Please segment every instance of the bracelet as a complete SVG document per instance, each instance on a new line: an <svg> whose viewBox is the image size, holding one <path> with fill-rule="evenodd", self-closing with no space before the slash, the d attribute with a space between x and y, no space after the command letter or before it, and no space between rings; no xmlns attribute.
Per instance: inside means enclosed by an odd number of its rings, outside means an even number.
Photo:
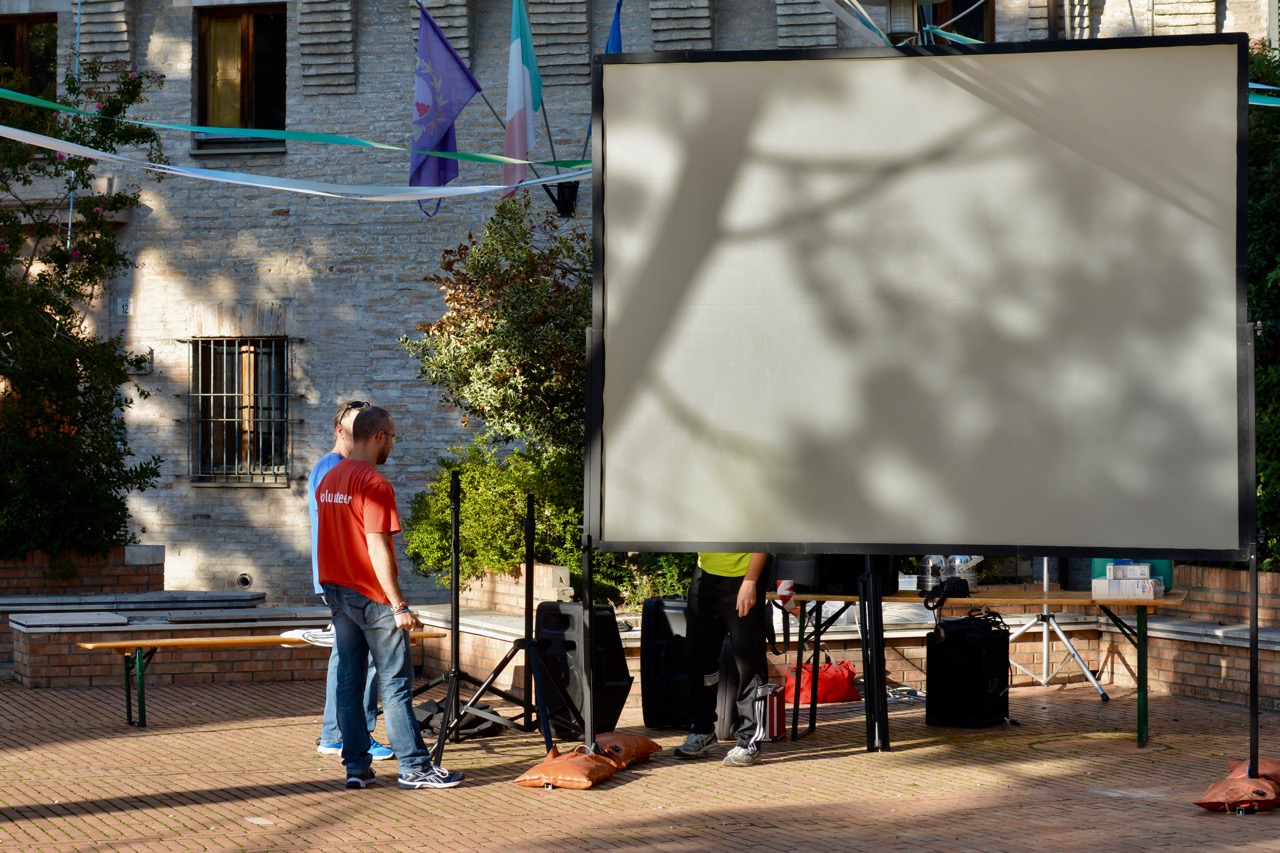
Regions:
<svg viewBox="0 0 1280 853"><path fill-rule="evenodd" d="M401 602L397 607L393 609L393 615L400 615L409 612L409 607L407 602Z"/></svg>

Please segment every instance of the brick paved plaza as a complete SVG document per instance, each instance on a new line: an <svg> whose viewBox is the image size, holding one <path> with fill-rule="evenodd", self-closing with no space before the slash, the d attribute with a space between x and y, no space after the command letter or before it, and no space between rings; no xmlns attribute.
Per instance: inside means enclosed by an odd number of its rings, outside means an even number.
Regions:
<svg viewBox="0 0 1280 853"><path fill-rule="evenodd" d="M684 764L670 754L681 734L644 730L637 711L627 710L620 728L656 736L665 750L597 789L583 792L520 788L510 781L541 758L538 736L519 734L449 745L444 764L467 773L465 785L450 791L406 791L394 786L394 762L378 762L379 782L367 791L345 791L339 760L314 754L323 685L303 682L154 687L148 694L148 729L125 726L122 689L29 690L5 681L0 684L0 845L4 850L79 851L293 850L313 851L644 850L982 851L1280 851L1280 812L1246 816L1210 814L1191 804L1209 783L1226 774L1226 761L1248 753L1248 717L1242 707L1184 698L1152 697L1151 746L1138 750L1134 738L1134 695L1119 689L1105 705L1089 687L1015 689L1010 704L1017 726L978 731L926 728L922 701L890 705L892 751L867 755L862 746L865 727L860 703L822 709L818 731L801 741L772 744L757 767L733 770L712 762ZM1262 717L1262 755L1280 755L1280 727L1271 715Z"/></svg>

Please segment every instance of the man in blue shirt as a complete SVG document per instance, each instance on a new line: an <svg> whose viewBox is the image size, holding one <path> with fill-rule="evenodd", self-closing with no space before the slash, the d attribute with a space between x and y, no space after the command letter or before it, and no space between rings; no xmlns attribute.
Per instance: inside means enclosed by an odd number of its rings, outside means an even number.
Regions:
<svg viewBox="0 0 1280 853"><path fill-rule="evenodd" d="M319 580L319 568L317 555L318 519L317 488L328 472L350 454L352 446L352 427L358 413L372 404L365 401L350 401L339 407L333 419L334 443L332 450L318 461L310 473L307 489L307 499L310 519L313 585L315 593L323 596L324 592ZM322 754L342 755L342 739L336 716L336 693L339 656L336 643L332 648L326 680L326 694L321 733L316 751ZM376 725L378 704L377 674L370 660L365 688L364 704L368 728L371 733ZM370 754L374 760L385 760L395 757L391 749L371 738Z"/></svg>

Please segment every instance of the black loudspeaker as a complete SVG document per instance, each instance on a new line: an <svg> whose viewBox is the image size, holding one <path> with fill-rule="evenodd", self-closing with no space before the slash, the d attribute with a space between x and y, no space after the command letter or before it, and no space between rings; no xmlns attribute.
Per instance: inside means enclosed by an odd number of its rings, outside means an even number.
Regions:
<svg viewBox="0 0 1280 853"><path fill-rule="evenodd" d="M647 728L687 730L689 724L688 705L687 600L677 595L646 599L643 605L641 624L641 683L643 722Z"/></svg>
<svg viewBox="0 0 1280 853"><path fill-rule="evenodd" d="M858 581L866 572L866 555L856 554L828 554L820 556L819 563L821 578L821 587L819 591L826 594L843 595L858 595ZM890 555L870 555L872 572L880 579L881 594L887 596L899 592L897 558Z"/></svg>
<svg viewBox="0 0 1280 853"><path fill-rule="evenodd" d="M926 640L926 725L979 728L1001 724L1009 717L1008 698L1010 683L1009 660L1010 632L999 617L971 616L966 618L942 620L938 629L928 633Z"/></svg>
<svg viewBox="0 0 1280 853"><path fill-rule="evenodd" d="M536 607L535 640L550 667L574 703L582 710L584 669L583 662L585 606L581 603L543 602ZM596 733L613 732L627 700L633 680L628 669L613 607L596 603L594 610L593 666L595 671L594 688L594 727ZM547 686L540 689L547 713L561 738L576 731L566 707L554 689Z"/></svg>

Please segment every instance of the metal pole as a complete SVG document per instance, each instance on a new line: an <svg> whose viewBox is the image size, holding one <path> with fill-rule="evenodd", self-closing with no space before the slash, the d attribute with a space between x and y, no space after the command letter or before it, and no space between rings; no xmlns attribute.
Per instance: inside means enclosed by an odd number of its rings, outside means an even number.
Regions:
<svg viewBox="0 0 1280 853"><path fill-rule="evenodd" d="M1042 609L1043 618L1041 622L1042 640L1042 676L1041 685L1046 687L1050 680L1049 669L1049 651L1050 643L1048 621L1051 615L1049 606L1046 602ZM1049 587L1048 557L1043 557L1043 570L1042 589L1047 598Z"/></svg>
<svg viewBox="0 0 1280 853"><path fill-rule="evenodd" d="M1249 778L1258 778L1259 774L1259 609L1259 588L1257 558L1257 543L1251 543L1250 550L1250 673L1250 743Z"/></svg>
<svg viewBox="0 0 1280 853"><path fill-rule="evenodd" d="M582 561L584 610L582 663L583 667L581 712L584 726L583 742L589 752L596 752L594 700L595 672L593 661L594 653L594 605L592 593L592 561L593 543L592 538L589 534L584 537L584 544Z"/></svg>
<svg viewBox="0 0 1280 853"><path fill-rule="evenodd" d="M535 521L535 503L533 494L527 494L525 533L526 551L525 555L526 569L525 599L524 612L525 664L522 681L524 697L524 722L527 727L533 719L533 673L534 657L531 644L533 639L534 579L534 543L536 530Z"/></svg>

